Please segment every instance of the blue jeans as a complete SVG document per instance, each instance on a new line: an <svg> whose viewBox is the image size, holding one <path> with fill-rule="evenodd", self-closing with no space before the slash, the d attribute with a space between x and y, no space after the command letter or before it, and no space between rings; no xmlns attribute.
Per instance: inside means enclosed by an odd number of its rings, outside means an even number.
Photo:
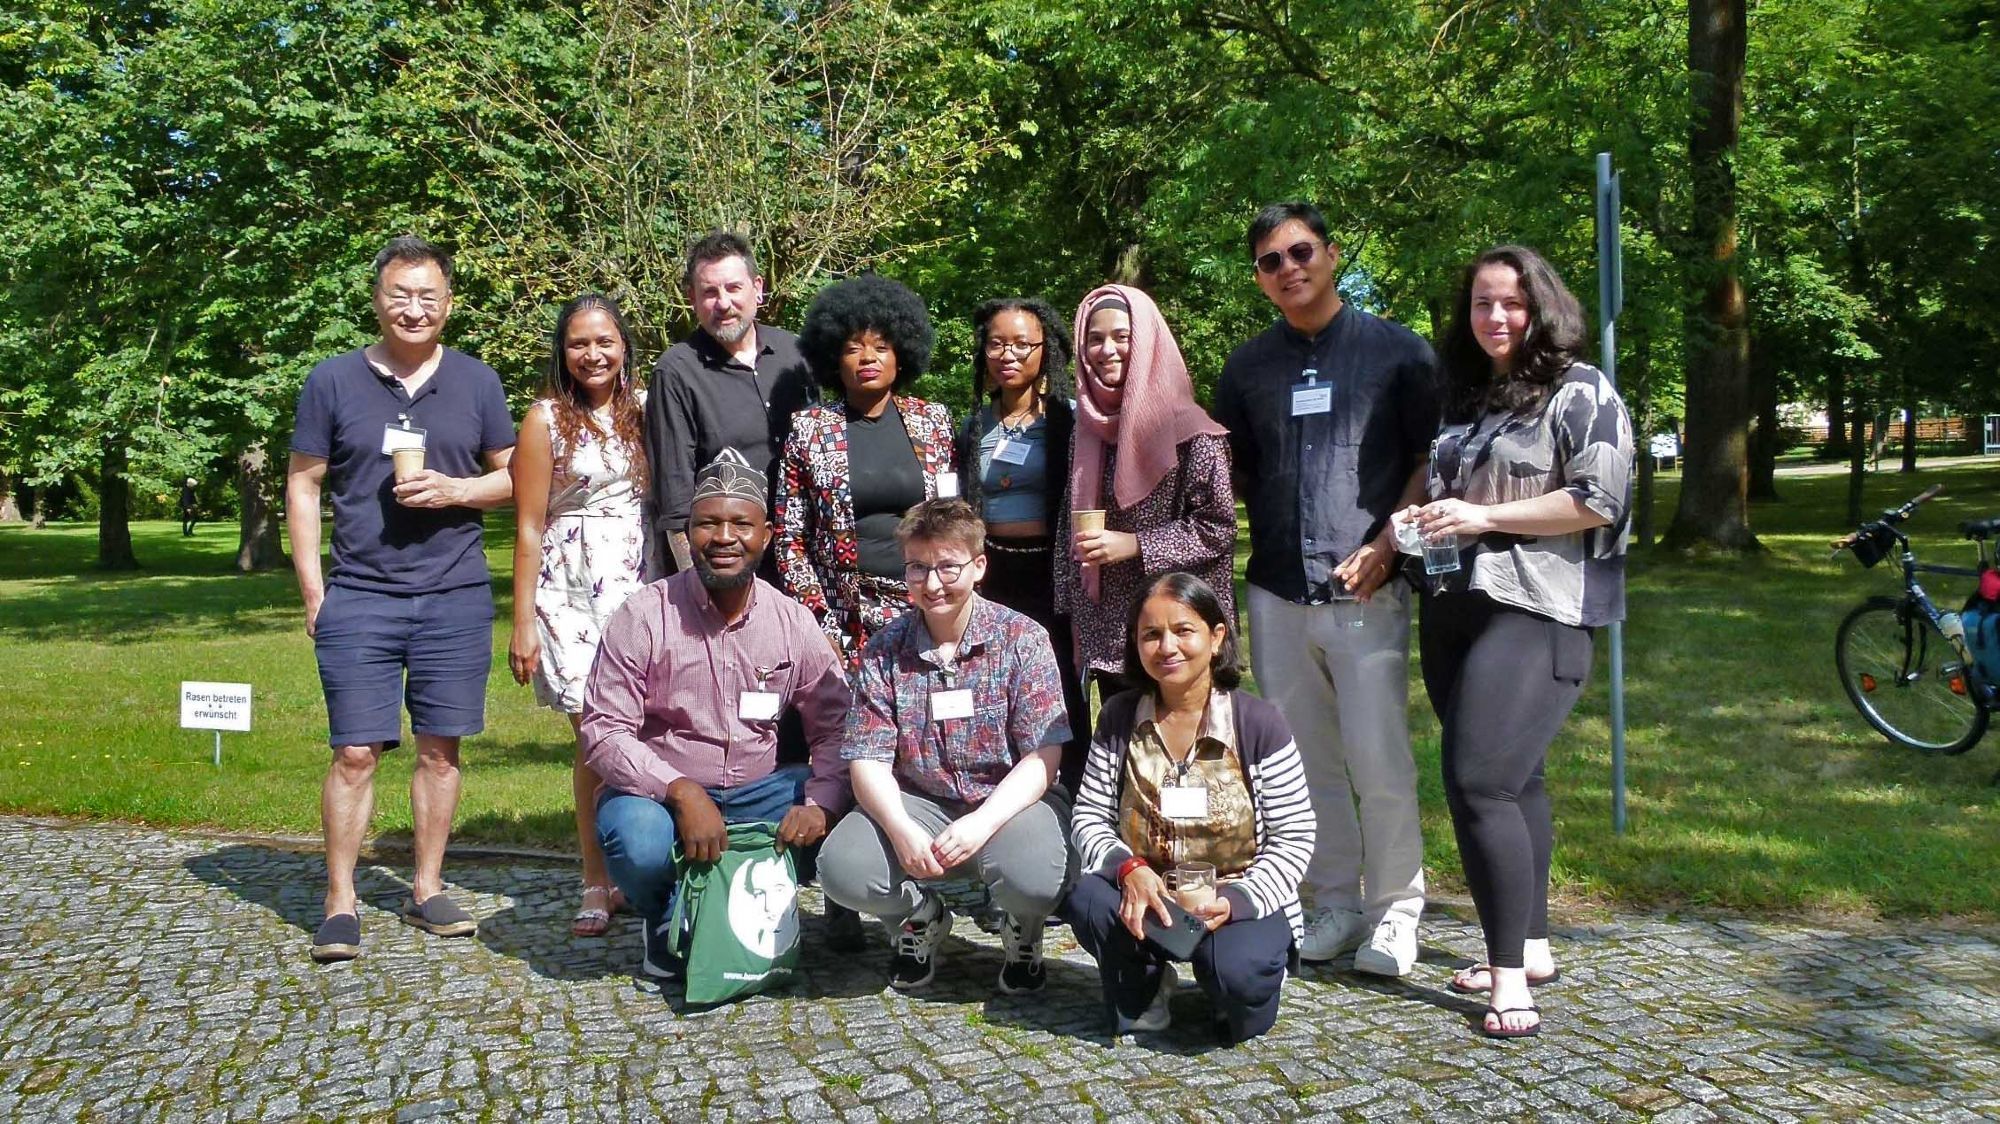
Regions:
<svg viewBox="0 0 2000 1124"><path fill-rule="evenodd" d="M678 833L672 812L662 803L643 796L606 789L597 802L597 827L609 874L634 911L650 924L658 924L668 913L678 873L672 860ZM804 764L780 766L764 777L733 788L706 788L727 823L780 822L791 807L801 802L810 767ZM812 852L803 852L798 856L801 881L810 876Z"/></svg>

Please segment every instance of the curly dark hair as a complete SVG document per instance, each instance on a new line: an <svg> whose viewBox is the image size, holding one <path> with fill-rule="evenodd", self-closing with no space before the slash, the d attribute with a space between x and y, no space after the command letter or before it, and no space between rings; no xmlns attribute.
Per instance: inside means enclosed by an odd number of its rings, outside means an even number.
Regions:
<svg viewBox="0 0 2000 1124"><path fill-rule="evenodd" d="M1134 600L1127 619L1123 674L1127 683L1144 685L1157 696L1158 688L1139 656L1138 627L1144 604L1153 597L1164 596L1190 609L1209 627L1225 626L1224 637L1212 655L1211 674L1213 685L1223 690L1236 690L1242 679L1242 660L1235 622L1224 612L1217 594L1205 581L1191 573L1176 571L1164 575L1154 581Z"/></svg>
<svg viewBox="0 0 2000 1124"><path fill-rule="evenodd" d="M971 354L973 401L991 397L998 392L988 387L985 350L992 321L1003 312L1017 311L1026 313L1040 322L1043 338L1040 393L1045 397L1074 398L1071 334L1063 319L1049 303L1040 298L1007 297L985 301L975 309L972 318L974 335Z"/></svg>
<svg viewBox="0 0 2000 1124"><path fill-rule="evenodd" d="M900 393L925 372L934 346L934 332L923 299L903 284L878 274L865 274L824 286L809 305L797 342L818 384L837 394L845 393L840 377L840 361L847 342L864 330L876 330L888 339L897 358L893 390Z"/></svg>
<svg viewBox="0 0 2000 1124"><path fill-rule="evenodd" d="M1464 269L1456 294L1451 325L1443 343L1441 358L1448 380L1447 413L1453 421L1469 421L1492 411L1521 412L1538 407L1553 394L1555 386L1579 355L1586 331L1582 308L1550 264L1538 252L1520 245L1502 245L1484 252ZM1491 358L1480 347L1473 334L1470 303L1474 278L1483 267L1500 263L1515 270L1528 305L1528 326L1511 369L1503 376L1494 370Z"/></svg>
<svg viewBox="0 0 2000 1124"><path fill-rule="evenodd" d="M579 433L586 427L599 438L606 437L592 413L584 391L567 367L564 343L569 322L579 314L596 309L610 315L623 344L625 355L623 372L615 386L611 406L613 433L631 458L630 471L639 494L645 494L649 476L643 433L644 411L638 397L638 381L633 373L636 360L628 324L615 300L600 293L587 293L568 302L560 309L552 336L552 352L546 375L544 394L552 405L554 427L564 449L573 453Z"/></svg>

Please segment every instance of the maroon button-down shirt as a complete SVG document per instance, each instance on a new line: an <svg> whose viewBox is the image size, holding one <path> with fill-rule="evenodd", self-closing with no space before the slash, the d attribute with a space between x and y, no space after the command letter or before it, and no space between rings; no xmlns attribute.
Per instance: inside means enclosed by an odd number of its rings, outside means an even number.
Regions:
<svg viewBox="0 0 2000 1124"><path fill-rule="evenodd" d="M755 581L748 610L737 622L727 623L692 569L653 583L632 594L607 622L587 684L581 733L586 761L610 789L664 800L670 783L684 777L706 788L733 788L769 775L775 767L777 720L742 718L741 692L763 690L780 694L783 708L799 711L811 750L812 770L804 800L836 818L852 805L847 769L839 750L850 690L813 614L760 579Z"/></svg>

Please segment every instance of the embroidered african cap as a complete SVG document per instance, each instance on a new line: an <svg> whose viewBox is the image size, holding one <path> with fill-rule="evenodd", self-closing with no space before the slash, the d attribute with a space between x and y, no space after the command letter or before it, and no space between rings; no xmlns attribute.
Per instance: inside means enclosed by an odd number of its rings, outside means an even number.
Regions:
<svg viewBox="0 0 2000 1124"><path fill-rule="evenodd" d="M744 499L756 504L761 508L767 508L767 481L765 475L751 468L744 457L734 448L724 448L712 461L697 472L692 501L697 502L707 498Z"/></svg>

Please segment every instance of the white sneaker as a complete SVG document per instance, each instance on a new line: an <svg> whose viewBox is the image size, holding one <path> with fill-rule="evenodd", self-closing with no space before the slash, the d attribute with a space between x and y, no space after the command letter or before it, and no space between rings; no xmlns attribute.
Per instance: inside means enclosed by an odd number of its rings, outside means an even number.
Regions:
<svg viewBox="0 0 2000 1124"><path fill-rule="evenodd" d="M1315 908L1306 915L1304 937L1300 950L1301 959L1311 962L1330 961L1355 950L1369 934L1364 915L1358 911L1331 907Z"/></svg>
<svg viewBox="0 0 2000 1124"><path fill-rule="evenodd" d="M1135 1033L1147 1033L1165 1031L1171 1024L1170 999L1178 983L1173 965L1164 965L1159 988L1154 999L1145 1012L1129 1026L1129 1031Z"/></svg>
<svg viewBox="0 0 2000 1124"><path fill-rule="evenodd" d="M1402 977L1410 972L1417 958L1417 923L1415 919L1398 915L1388 915L1378 924L1369 938L1355 953L1354 966L1356 971L1392 977Z"/></svg>

